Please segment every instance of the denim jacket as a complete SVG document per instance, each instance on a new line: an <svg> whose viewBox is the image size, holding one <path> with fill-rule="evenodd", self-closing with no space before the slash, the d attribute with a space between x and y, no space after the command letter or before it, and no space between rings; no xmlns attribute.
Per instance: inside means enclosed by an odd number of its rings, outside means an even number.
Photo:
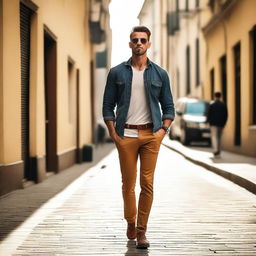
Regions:
<svg viewBox="0 0 256 256"><path fill-rule="evenodd" d="M124 62L110 69L107 79L104 95L103 104L103 117L105 121L112 120L114 121L117 134L122 137L124 136L124 129L127 118L131 95L132 74L133 75L131 64L131 58L126 62ZM153 132L155 132L162 127L162 120L167 119L173 120L175 115L172 93L171 93L168 75L166 71L148 59L148 65L145 70L144 75L144 84L146 91L147 99L149 103L153 125ZM159 109L161 104L161 110Z"/></svg>

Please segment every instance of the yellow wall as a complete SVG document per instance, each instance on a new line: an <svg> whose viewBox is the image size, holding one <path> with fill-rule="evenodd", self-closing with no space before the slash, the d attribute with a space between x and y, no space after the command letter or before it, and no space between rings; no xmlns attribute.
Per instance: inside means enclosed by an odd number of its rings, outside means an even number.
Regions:
<svg viewBox="0 0 256 256"><path fill-rule="evenodd" d="M252 111L251 106L252 99L251 98L252 93L250 58L250 41L249 32L256 23L256 5L250 0L245 0L241 1L238 1L230 11L230 12L225 15L223 22L219 22L206 36L207 44L207 81L205 89L207 98L210 99L210 85L210 72L211 68L215 67L215 90L221 90L220 85L220 77L221 77L219 60L226 52L227 58L227 100L229 113L229 117L227 125L224 131L223 144L225 149L236 152L253 156L256 156L256 131L255 127L250 126L251 116ZM241 138L242 136L241 146L234 146L235 115L234 82L234 63L233 48L239 41L241 44ZM225 30L226 32L226 42L225 39Z"/></svg>
<svg viewBox="0 0 256 256"><path fill-rule="evenodd" d="M1 0L0 2L0 166L2 162L3 164L3 68L2 70L3 64L3 43L2 45L3 39L3 5Z"/></svg>
<svg viewBox="0 0 256 256"><path fill-rule="evenodd" d="M86 1L82 0L76 0L76 3L69 0L56 1L48 0L38 0L34 3L39 6L38 15L40 19L38 26L42 33L44 24L56 35L57 39L57 116L57 132L58 136L57 143L57 151L60 153L76 147L76 139L75 135L76 129L74 122L76 119L71 123L69 119L68 100L68 65L67 63L69 55L75 62L75 68L80 69L80 100L82 113L80 125L81 135L81 145L91 142L91 123L90 110L91 106L90 91L90 48L87 22ZM44 128L44 123L40 123L39 132ZM39 110L43 115L44 109ZM39 42L39 48L41 48L41 42ZM44 144L44 139L40 144ZM39 72L43 72L42 68ZM41 61L43 57L41 56Z"/></svg>
<svg viewBox="0 0 256 256"><path fill-rule="evenodd" d="M45 117L44 84L44 75L43 64L44 54L43 47L44 49L43 34L43 30L42 21L40 15L33 15L31 19L31 38L30 75L30 143L31 156L41 156L45 155L45 131L44 133L45 125Z"/></svg>
<svg viewBox="0 0 256 256"><path fill-rule="evenodd" d="M91 119L90 74L91 48L89 39L88 22L88 1L82 0L70 1L72 0L35 0L32 2L38 6L36 13L32 15L31 28L30 83L30 156L42 157L46 154L45 143L45 106L44 65L44 26L46 25L56 37L57 45L57 154L76 148L76 115L75 106L73 106L73 115L71 119L69 117L68 100L69 100L68 75L68 58L74 59L74 70L79 69L80 73L80 139L79 143L80 147L91 142ZM0 25L2 29L1 37L3 37L0 53L1 62L0 83L0 164L6 164L21 161L21 94L20 41L19 0L2 0L2 6L3 20ZM72 91L75 99L75 94L76 81L72 81ZM73 80L76 76L75 72Z"/></svg>
<svg viewBox="0 0 256 256"><path fill-rule="evenodd" d="M19 21L19 1L13 1L3 0L3 44L2 48L3 50L2 81L3 85L2 90L2 106L3 114L2 118L3 126L2 130L3 134L2 149L2 164L6 164L22 160L21 159L21 135L21 124L20 120L21 116L21 93L20 86L21 82L20 63L20 44Z"/></svg>

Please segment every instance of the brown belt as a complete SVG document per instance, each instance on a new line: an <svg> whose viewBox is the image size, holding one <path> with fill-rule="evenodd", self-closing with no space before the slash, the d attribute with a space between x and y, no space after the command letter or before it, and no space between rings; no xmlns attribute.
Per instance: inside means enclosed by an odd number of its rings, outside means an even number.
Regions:
<svg viewBox="0 0 256 256"><path fill-rule="evenodd" d="M146 123L148 124L138 125L125 124L125 128L130 129L135 129L142 130L146 129L151 128L153 127L153 123Z"/></svg>

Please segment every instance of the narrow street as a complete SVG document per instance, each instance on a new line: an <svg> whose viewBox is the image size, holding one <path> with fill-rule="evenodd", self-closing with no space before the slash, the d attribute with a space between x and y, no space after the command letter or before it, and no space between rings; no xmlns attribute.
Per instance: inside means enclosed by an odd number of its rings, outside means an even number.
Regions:
<svg viewBox="0 0 256 256"><path fill-rule="evenodd" d="M226 256L230 255L249 256L256 255L256 200L255 195L227 180L198 166L191 163L178 154L162 145L155 176L155 197L148 228L148 238L152 244L149 250L136 250L134 241L128 241L125 235L126 229L126 224L123 218L122 207L121 186L117 152L114 150L105 158L78 178L65 189L45 203L3 241L0 245L0 256L15 255L105 255L132 256L189 255L198 256L217 255ZM3 207L12 194L0 200ZM18 212L16 216L18 222L20 217ZM43 193L38 193L38 197L43 196ZM53 190L54 186L47 188Z"/></svg>
<svg viewBox="0 0 256 256"><path fill-rule="evenodd" d="M256 0L35 0L0 0L0 201L0 256L195 256L256 256L256 14ZM151 131L157 136L164 135L154 177L154 199L146 234L151 246L146 250L136 249L136 240L128 240L126 234L127 224L124 218L121 177L118 154L112 139L118 143L118 136L133 137ZM138 166L136 194L138 200L140 191L140 175ZM133 143L130 148L120 144L129 155L133 155ZM131 164L126 155L122 165ZM150 167L154 160L150 158L146 165ZM150 172L150 193L152 185Z"/></svg>

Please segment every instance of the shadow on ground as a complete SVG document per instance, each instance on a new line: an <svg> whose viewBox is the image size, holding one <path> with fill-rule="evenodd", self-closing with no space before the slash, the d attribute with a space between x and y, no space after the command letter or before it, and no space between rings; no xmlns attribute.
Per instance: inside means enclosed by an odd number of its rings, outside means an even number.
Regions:
<svg viewBox="0 0 256 256"><path fill-rule="evenodd" d="M123 255L126 256L149 256L149 251L146 249L138 249L136 248L136 244L135 240L129 240L127 243L127 250L125 254Z"/></svg>
<svg viewBox="0 0 256 256"><path fill-rule="evenodd" d="M85 172L91 167L98 163L104 157L111 152L114 147L114 143L106 143L104 144L99 144L95 146L93 155L94 159L93 161L89 163L77 164L55 175L51 176L41 183L33 185L24 189L14 191L5 196L0 198L0 241L4 240L5 237L14 230L28 218L38 209L45 203L57 194L63 190L71 183Z"/></svg>
<svg viewBox="0 0 256 256"><path fill-rule="evenodd" d="M202 160L205 159L210 159L213 163L228 164L247 164L253 167L256 166L256 163L255 158L223 150L222 151L220 156L214 157L213 154L213 150L211 146L206 142L191 142L191 144L187 146L182 145L179 141L173 140L172 140L175 144L168 146L170 148L178 153L179 153L188 158L192 158L193 157L193 153L196 153L199 157L201 152L204 153L210 153L210 155L202 155Z"/></svg>

